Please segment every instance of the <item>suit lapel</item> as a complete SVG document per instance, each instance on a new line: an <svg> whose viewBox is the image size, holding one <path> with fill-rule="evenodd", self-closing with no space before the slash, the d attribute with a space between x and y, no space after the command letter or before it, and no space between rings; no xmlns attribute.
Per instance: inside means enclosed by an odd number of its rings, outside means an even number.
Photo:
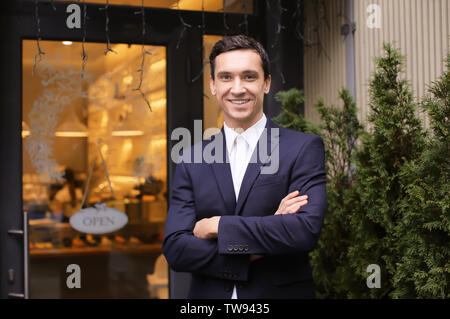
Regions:
<svg viewBox="0 0 450 319"><path fill-rule="evenodd" d="M263 166L267 164L273 151L278 147L279 139L279 133L274 132L270 129L278 127L269 119L267 119L265 130L262 134L252 155L252 159L248 165L241 186L236 207L235 214L239 215L247 197L256 179L259 175ZM231 190L234 190L233 186L231 178ZM267 146L265 149L263 141ZM261 147L263 151L258 151ZM278 134L273 136L272 133Z"/></svg>
<svg viewBox="0 0 450 319"><path fill-rule="evenodd" d="M229 161L227 152L225 136L224 132L224 128L222 128L221 132L215 135L214 139L218 138L222 138L223 152L223 156L222 161L215 161L211 163L211 167L215 176L217 185L218 185L220 191L226 207L226 215L230 215L234 214L236 206L236 201L235 194Z"/></svg>

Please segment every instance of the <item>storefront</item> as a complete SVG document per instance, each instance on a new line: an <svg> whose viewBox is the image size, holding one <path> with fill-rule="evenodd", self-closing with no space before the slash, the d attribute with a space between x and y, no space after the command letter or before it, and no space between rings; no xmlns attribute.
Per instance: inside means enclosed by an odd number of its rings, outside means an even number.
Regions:
<svg viewBox="0 0 450 319"><path fill-rule="evenodd" d="M274 64L272 92L265 105L266 115L275 116L279 108L272 95L282 88L302 87L302 45L291 32L279 33L282 10L280 1L118 1L25 1L6 1L2 23L2 91L1 102L2 152L0 204L1 298L183 298L188 282L188 275L170 272L161 251L161 247L174 164L171 160L171 148L178 141L172 138L173 129L181 127L188 128L195 143L194 120L203 120L203 129L222 126L221 112L210 95L208 55L213 44L225 34L247 33L264 43ZM109 232L81 231L71 222L77 211L88 208L102 214L103 210L120 211L127 219L120 228ZM83 219L84 226L106 225L110 220L106 212L103 218ZM290 8L289 19L296 8L296 2L287 1L285 7Z"/></svg>

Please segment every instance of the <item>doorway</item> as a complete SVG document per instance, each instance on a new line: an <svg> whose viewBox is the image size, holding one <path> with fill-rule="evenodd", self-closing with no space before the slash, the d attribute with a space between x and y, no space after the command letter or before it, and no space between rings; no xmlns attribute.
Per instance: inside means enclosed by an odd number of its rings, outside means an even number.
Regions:
<svg viewBox="0 0 450 319"><path fill-rule="evenodd" d="M5 49L0 60L3 69L1 121L3 156L1 160L0 225L1 266L0 290L2 298L182 298L188 280L179 273L169 272L160 253L160 248L172 177L175 165L169 158L173 143L169 136L176 127L185 127L193 132L194 120L204 118L203 77L198 76L204 68L203 43L208 35L225 35L245 31L261 40L265 33L259 34L263 16L255 14L257 6L249 5L242 11L243 5L254 1L231 1L226 17L218 2L201 12L198 7L185 7L181 12L173 5L169 8L153 8L150 1L144 1L148 34L142 39L142 19L135 13L141 8L127 5L124 1L109 6L109 38L105 33L105 2L89 1L79 7L87 10L86 31L83 43L83 29L67 29L66 24L68 2L38 2L40 34L37 34L36 1L11 2L1 22ZM122 228L103 234L84 233L71 226L70 220L79 210L93 208L98 203L126 214L128 221ZM138 71L142 62L142 48L150 53L145 58L146 73L141 77ZM37 38L44 54L36 64ZM73 265L79 266L81 288L77 288L76 269ZM105 53L108 38L113 52ZM82 56L83 47L88 57L84 66ZM192 27L182 25L181 18Z"/></svg>
<svg viewBox="0 0 450 319"><path fill-rule="evenodd" d="M166 81L166 48L162 46L148 46L121 44L111 44L112 51L105 56L105 43L86 43L84 47L90 62L82 71L78 57L83 43L68 41L40 41L41 49L46 52L45 58L37 65L34 59L34 40L23 40L22 94L22 128L23 148L22 185L23 211L29 215L29 264L30 298L168 298L168 275L164 268L165 258L160 254L167 208ZM126 214L128 221L125 226L114 232L95 234L81 232L71 227L70 218L80 210L103 204ZM69 265L77 265L79 285L75 288L76 278L70 278ZM149 53L142 76L136 71L142 67L142 49ZM141 84L143 95L135 89Z"/></svg>

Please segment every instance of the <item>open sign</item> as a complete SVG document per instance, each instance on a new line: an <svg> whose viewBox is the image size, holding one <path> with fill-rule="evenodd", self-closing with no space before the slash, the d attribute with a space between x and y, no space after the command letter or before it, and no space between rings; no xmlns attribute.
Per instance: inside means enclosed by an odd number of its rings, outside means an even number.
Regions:
<svg viewBox="0 0 450 319"><path fill-rule="evenodd" d="M126 214L116 209L108 207L104 204L95 204L95 206L83 209L71 216L70 221L71 227L80 232L91 234L103 234L112 232L120 229L128 223L128 218Z"/></svg>

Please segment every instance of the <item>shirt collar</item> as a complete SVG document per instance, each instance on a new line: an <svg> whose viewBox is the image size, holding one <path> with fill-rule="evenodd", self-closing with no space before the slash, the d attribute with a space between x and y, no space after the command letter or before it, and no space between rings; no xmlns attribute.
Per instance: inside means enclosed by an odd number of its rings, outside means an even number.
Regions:
<svg viewBox="0 0 450 319"><path fill-rule="evenodd" d="M250 147L250 151L254 149L267 123L267 119L264 113L263 113L261 118L254 124L242 133L242 137L246 140ZM234 141L238 134L236 131L226 125L224 121L224 129L227 148L228 153L231 153L231 151Z"/></svg>

